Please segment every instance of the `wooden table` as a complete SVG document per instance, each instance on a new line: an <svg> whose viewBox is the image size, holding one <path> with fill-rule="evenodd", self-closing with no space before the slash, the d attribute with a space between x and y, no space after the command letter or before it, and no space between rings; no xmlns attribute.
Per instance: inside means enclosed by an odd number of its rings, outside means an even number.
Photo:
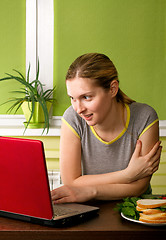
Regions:
<svg viewBox="0 0 166 240"><path fill-rule="evenodd" d="M6 218L0 218L0 239L4 239L7 240L11 239L18 240L55 240L68 240L66 239L75 240L77 239L82 240L109 240L107 239L115 240L120 239L124 240L129 239L134 240L151 239L149 240L158 239L166 239L166 227L152 227L146 226L128 221L122 218L119 213L113 210L116 205L117 201L111 201L107 202L93 202L93 205L100 207L100 211L98 216L83 223L74 226L62 228L55 228L47 227Z"/></svg>

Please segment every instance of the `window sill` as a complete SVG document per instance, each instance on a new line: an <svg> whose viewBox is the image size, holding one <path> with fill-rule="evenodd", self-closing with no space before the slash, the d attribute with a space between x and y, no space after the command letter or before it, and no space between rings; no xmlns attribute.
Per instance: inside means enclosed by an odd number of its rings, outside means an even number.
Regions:
<svg viewBox="0 0 166 240"><path fill-rule="evenodd" d="M24 132L25 128L23 123L25 122L25 118L24 115L0 115L0 136L60 136L61 118L60 116L53 116L50 120L50 128L48 134L47 134L45 129L44 133L43 134L43 129L27 129L24 134Z"/></svg>
<svg viewBox="0 0 166 240"><path fill-rule="evenodd" d="M27 129L24 134L24 126L23 122L25 122L25 118L24 115L0 115L0 136L60 136L61 120L61 116L53 116L50 120L50 128L48 133L47 135L45 130L43 134L42 135L43 129ZM166 120L161 120L159 121L160 137L166 137Z"/></svg>

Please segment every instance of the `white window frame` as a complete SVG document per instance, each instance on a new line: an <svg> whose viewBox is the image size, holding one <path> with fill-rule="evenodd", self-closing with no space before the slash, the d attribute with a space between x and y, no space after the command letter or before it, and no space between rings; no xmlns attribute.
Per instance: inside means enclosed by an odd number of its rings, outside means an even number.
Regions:
<svg viewBox="0 0 166 240"><path fill-rule="evenodd" d="M30 80L34 80L36 75L37 69L37 63L39 58L39 69L40 67L39 78L43 85L44 84L45 88L53 88L53 63L54 55L53 57L54 49L54 0L26 0L26 75L28 70L29 64L31 65L30 74ZM25 119L24 115L0 115L0 135L7 136L23 136L24 130L24 123ZM50 128L47 136L60 136L61 118L62 117L54 116L50 120ZM27 129L24 135L27 136L40 136L44 129ZM45 136L46 132L42 135Z"/></svg>
<svg viewBox="0 0 166 240"><path fill-rule="evenodd" d="M36 75L38 58L39 62L40 74L39 72L40 81L44 84L46 88L53 88L53 65L54 55L53 57L54 49L54 4L53 0L26 0L26 74L28 70L29 62L31 66L30 76L30 80L34 80Z"/></svg>

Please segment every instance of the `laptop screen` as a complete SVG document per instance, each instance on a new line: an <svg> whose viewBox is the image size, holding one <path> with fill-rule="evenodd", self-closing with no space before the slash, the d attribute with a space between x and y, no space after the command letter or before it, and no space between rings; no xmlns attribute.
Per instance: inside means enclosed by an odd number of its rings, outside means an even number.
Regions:
<svg viewBox="0 0 166 240"><path fill-rule="evenodd" d="M50 194L49 184L47 175L47 171L44 154L44 150L42 142L37 140L23 139L18 138L0 137L0 187L1 191L0 204L0 210L24 215L47 219L52 219L53 213Z"/></svg>

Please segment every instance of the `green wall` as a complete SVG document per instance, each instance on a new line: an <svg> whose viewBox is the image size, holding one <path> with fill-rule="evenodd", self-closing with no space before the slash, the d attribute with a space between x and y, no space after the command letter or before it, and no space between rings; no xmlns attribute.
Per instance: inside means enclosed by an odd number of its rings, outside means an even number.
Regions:
<svg viewBox="0 0 166 240"><path fill-rule="evenodd" d="M26 46L26 34L25 36L26 30L26 0L0 0L0 78L5 77L5 72L9 73L13 73L11 69L16 69L20 71L25 74L26 50L25 52ZM8 100L12 95L10 91L18 89L19 83L12 81L8 82L0 82L0 104ZM0 114L6 114L6 111L10 105L6 105L0 106Z"/></svg>
<svg viewBox="0 0 166 240"><path fill-rule="evenodd" d="M157 111L160 119L166 119L166 103L165 98L166 84L165 77L166 73L165 62L166 47L165 40L165 32L166 24L165 20L166 10L166 0L54 0L54 6L55 18L54 27L55 31L54 58L54 80L57 87L56 97L58 101L54 111L54 115L62 115L64 111L70 104L68 97L66 96L65 79L66 72L69 66L75 58L82 54L89 52L99 52L107 54L113 61L118 69L120 81L120 86L123 91L132 98L140 102L145 102L154 107Z"/></svg>
<svg viewBox="0 0 166 240"><path fill-rule="evenodd" d="M165 19L166 11L166 0L54 0L54 65L54 82L57 87L55 96L57 100L57 104L54 108L54 115L62 115L64 110L71 104L66 94L65 79L66 71L73 60L80 55L89 52L99 52L107 54L113 61L118 69L121 89L132 98L138 101L147 103L154 107L157 111L160 119L166 119L166 103L165 98L166 83L165 79L166 75L165 64L166 46L165 41L166 23ZM26 44L26 0L0 0L0 27L1 31L0 38L0 77L3 77L5 72L12 72L13 67L25 74ZM0 103L2 103L12 96L9 92L17 88L18 83L14 82L1 83L0 88ZM0 114L6 114L6 110L9 105L0 106Z"/></svg>

